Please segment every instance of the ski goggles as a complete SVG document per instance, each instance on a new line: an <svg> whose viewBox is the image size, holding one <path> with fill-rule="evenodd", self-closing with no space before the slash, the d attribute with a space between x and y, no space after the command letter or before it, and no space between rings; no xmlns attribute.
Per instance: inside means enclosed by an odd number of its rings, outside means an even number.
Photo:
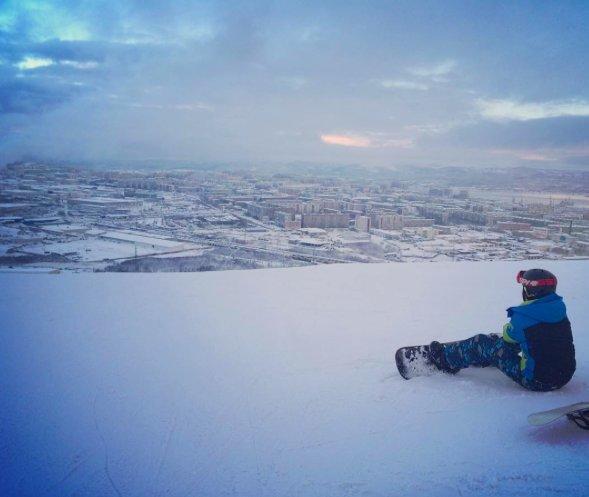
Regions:
<svg viewBox="0 0 589 497"><path fill-rule="evenodd" d="M529 287L544 286L556 286L557 282L556 278L550 278L535 280L529 280L524 278L525 270L521 270L516 274L516 279L517 283L521 284L526 287L531 286Z"/></svg>

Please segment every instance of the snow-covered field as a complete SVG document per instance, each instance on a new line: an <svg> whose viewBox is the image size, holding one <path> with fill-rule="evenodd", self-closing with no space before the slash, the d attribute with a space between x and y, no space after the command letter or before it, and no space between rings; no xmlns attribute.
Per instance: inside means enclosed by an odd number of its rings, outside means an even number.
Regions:
<svg viewBox="0 0 589 497"><path fill-rule="evenodd" d="M90 239L84 239L64 242L42 243L21 247L20 251L29 254L45 254L54 253L63 255L72 254L77 254L77 259L84 261L100 261L104 259L131 258L135 256L135 252L140 256L151 254L155 252L154 250L146 247L140 246L136 248L133 244L114 241L110 240Z"/></svg>
<svg viewBox="0 0 589 497"><path fill-rule="evenodd" d="M520 291L515 282L515 271L538 263L499 262L320 266L270 270L159 274L0 274L0 495L5 496L317 496L359 496L552 495L583 496L589 490L589 435L564 420L540 429L526 425L527 413L589 399L589 266L587 261L544 263L560 277L559 291L566 299L575 335L578 369L573 381L559 392L529 393L494 370L467 370L454 377L438 376L404 381L397 374L392 355L398 346L467 337L477 332L501 331L506 307L519 303Z"/></svg>
<svg viewBox="0 0 589 497"><path fill-rule="evenodd" d="M196 244L182 244L161 239L162 246L151 247L143 245L136 245L129 241L120 241L90 238L86 239L48 243L41 243L21 247L18 252L41 255L52 253L64 255L75 254L74 259L88 262L112 259L132 258L136 255L140 256L153 255L160 257L180 257L184 254L193 255L202 255L203 247ZM131 240L132 235L128 235Z"/></svg>

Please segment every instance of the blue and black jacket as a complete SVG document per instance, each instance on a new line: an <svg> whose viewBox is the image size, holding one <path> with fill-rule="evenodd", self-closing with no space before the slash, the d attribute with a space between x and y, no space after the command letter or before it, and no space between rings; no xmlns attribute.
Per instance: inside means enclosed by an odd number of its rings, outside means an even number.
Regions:
<svg viewBox="0 0 589 497"><path fill-rule="evenodd" d="M522 353L521 367L524 378L529 382L533 382L548 389L560 388L572 378L576 367L575 356L571 326L566 313L566 307L561 297L554 292L539 299L524 302L520 305L507 309L507 314L511 321L504 326L503 339L509 343L519 343Z"/></svg>

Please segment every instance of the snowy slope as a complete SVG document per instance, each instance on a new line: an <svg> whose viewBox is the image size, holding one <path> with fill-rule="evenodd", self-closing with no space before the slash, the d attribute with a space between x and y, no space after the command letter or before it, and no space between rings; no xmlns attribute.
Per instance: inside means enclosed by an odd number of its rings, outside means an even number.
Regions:
<svg viewBox="0 0 589 497"><path fill-rule="evenodd" d="M540 429L526 426L529 412L589 399L589 349L588 262L546 262L560 278L559 293L566 298L575 335L579 368L572 382L560 392L529 393L494 370L467 370L457 375L401 380L394 367L393 351L402 345L463 338L480 331L500 331L507 306L519 303L520 291L513 278L517 269L531 265L508 262L321 266L289 269L180 274L0 274L0 403L0 496L315 496L328 496L585 495L589 484L589 435L565 421Z"/></svg>

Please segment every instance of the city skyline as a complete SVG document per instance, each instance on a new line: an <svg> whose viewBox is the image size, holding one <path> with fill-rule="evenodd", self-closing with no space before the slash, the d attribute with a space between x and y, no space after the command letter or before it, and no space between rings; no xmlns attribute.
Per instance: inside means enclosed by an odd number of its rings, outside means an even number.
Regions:
<svg viewBox="0 0 589 497"><path fill-rule="evenodd" d="M571 2L557 4L460 2L374 2L367 6L329 2L314 4L255 2L175 2L167 6L154 2L9 1L0 7L0 163L32 156L60 160L111 161L163 160L168 161L282 162L353 163L388 167L416 165L571 167L584 170L589 163L589 76L585 63L589 45L585 32L589 12L585 3Z"/></svg>

